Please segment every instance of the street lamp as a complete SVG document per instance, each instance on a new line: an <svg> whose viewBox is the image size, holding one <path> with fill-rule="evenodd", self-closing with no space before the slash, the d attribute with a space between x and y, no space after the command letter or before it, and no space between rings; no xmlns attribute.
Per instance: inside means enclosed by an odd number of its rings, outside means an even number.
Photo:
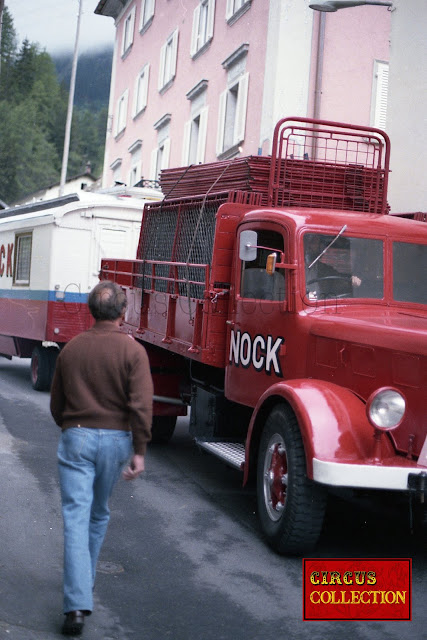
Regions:
<svg viewBox="0 0 427 640"><path fill-rule="evenodd" d="M393 3L388 1L364 0L327 0L326 2L318 3L313 3L309 5L311 9L322 12L335 12L340 9L360 6L367 5L376 5L383 6L391 8Z"/></svg>

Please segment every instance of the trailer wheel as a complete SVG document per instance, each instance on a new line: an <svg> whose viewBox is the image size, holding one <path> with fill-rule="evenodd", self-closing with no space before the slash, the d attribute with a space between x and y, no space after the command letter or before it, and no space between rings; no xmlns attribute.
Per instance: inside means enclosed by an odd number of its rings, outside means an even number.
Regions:
<svg viewBox="0 0 427 640"><path fill-rule="evenodd" d="M257 482L257 490L258 512L263 532L269 544L279 553L298 554L312 549L320 536L326 507L326 490L307 478L304 447L297 421L292 411L282 404L273 409L267 419L261 439L258 459Z"/></svg>
<svg viewBox="0 0 427 640"><path fill-rule="evenodd" d="M177 416L153 416L152 427L152 443L157 444L166 444L172 437L176 426Z"/></svg>
<svg viewBox="0 0 427 640"><path fill-rule="evenodd" d="M45 348L41 346L36 346L32 352L31 363L31 371L30 369L32 387L36 390L42 391L49 390L54 372L57 354L60 352L54 347Z"/></svg>

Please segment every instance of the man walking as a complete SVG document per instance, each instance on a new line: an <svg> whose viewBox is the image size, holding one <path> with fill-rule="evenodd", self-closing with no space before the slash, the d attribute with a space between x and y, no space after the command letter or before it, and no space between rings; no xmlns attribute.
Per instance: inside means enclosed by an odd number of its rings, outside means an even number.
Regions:
<svg viewBox="0 0 427 640"><path fill-rule="evenodd" d="M153 386L147 353L143 347L129 336L120 331L126 308L126 297L120 286L108 281L102 281L91 291L88 301L90 311L96 322L92 328L72 339L59 353L52 385L50 407L53 418L62 430L58 448L58 459L64 529L64 607L65 621L61 631L65 635L81 635L85 618L92 612L93 604L92 596L97 560L107 529L109 518L108 500L126 462L131 461L122 474L127 481L136 478L144 471L144 458L147 444L151 437Z"/></svg>

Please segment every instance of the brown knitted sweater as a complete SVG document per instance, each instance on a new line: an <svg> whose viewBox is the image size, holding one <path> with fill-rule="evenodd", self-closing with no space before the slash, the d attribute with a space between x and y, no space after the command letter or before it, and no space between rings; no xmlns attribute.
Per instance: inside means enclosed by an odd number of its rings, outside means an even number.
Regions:
<svg viewBox="0 0 427 640"><path fill-rule="evenodd" d="M148 358L144 347L127 335L121 332L115 323L107 321L98 321L91 329L74 337L62 350L58 356L51 391L50 409L55 422L63 429L75 426L105 429L132 430L133 438L133 446L135 454L145 454L147 444L151 437L153 386Z"/></svg>

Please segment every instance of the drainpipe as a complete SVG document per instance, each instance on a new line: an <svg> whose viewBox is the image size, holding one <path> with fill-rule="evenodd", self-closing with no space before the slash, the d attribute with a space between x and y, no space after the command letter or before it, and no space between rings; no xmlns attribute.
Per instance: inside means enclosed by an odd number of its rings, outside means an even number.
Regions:
<svg viewBox="0 0 427 640"><path fill-rule="evenodd" d="M317 55L314 97L313 118L315 119L319 119L321 98L322 91L323 71L325 36L326 13L322 12L319 14L318 30Z"/></svg>
<svg viewBox="0 0 427 640"><path fill-rule="evenodd" d="M323 68L324 58L325 36L326 13L323 12L319 13L316 64L316 69L313 106L313 117L316 121L320 116L321 99L323 86ZM312 151L314 160L317 156L317 138L313 137L313 147ZM315 124L313 128L317 128Z"/></svg>

